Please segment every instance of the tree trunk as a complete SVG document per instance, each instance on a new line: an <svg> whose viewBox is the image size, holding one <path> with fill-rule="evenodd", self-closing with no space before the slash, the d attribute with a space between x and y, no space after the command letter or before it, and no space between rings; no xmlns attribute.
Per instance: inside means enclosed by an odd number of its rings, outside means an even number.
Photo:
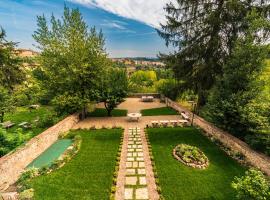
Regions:
<svg viewBox="0 0 270 200"><path fill-rule="evenodd" d="M81 113L81 120L84 120L86 117L86 113L87 115L86 110L86 106L84 106Z"/></svg>
<svg viewBox="0 0 270 200"><path fill-rule="evenodd" d="M105 101L104 103L105 107L107 111L107 116L111 117L112 108L111 110Z"/></svg>
<svg viewBox="0 0 270 200"><path fill-rule="evenodd" d="M1 112L0 118L0 122L3 123L4 121L4 112Z"/></svg>
<svg viewBox="0 0 270 200"><path fill-rule="evenodd" d="M197 111L199 111L201 107L203 107L206 103L206 96L205 92L201 91L199 91L198 94L198 98Z"/></svg>

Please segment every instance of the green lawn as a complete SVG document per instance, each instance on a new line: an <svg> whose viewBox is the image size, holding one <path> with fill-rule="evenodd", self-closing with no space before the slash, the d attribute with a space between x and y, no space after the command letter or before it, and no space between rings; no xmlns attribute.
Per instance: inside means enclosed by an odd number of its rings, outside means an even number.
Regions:
<svg viewBox="0 0 270 200"><path fill-rule="evenodd" d="M142 115L145 116L151 116L166 115L178 115L179 113L175 110L169 107L160 107L162 108L157 108L149 109L141 110Z"/></svg>
<svg viewBox="0 0 270 200"><path fill-rule="evenodd" d="M230 185L234 177L244 174L245 169L235 161L229 157L217 146L204 136L196 129L190 127L188 128L153 128L147 129L148 134L151 145L159 179L162 193L166 200L188 200L207 199L230 200L235 199L235 194ZM180 143L184 143L198 147L203 151L210 161L210 164L208 168L204 170L191 168L186 166L173 158L172 153L175 146Z"/></svg>
<svg viewBox="0 0 270 200"><path fill-rule="evenodd" d="M97 108L92 112L87 114L89 115L86 116L91 117L106 117L108 116L107 111L106 109L102 108ZM112 114L113 117L117 117L126 116L127 114L127 110L115 109L114 109L111 114Z"/></svg>
<svg viewBox="0 0 270 200"><path fill-rule="evenodd" d="M67 163L61 168L47 175L40 176L32 180L31 183L35 191L35 199L44 199L49 200L53 199L57 200L72 199L97 200L102 200L109 199L115 165L116 165L116 159L122 133L122 130L118 129L113 129L109 130L81 130L76 132L82 136L81 150Z"/></svg>

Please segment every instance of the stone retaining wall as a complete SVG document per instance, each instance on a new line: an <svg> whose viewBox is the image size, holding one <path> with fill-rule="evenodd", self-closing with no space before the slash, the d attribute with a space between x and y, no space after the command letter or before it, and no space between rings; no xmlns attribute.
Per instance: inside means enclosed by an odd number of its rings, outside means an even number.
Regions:
<svg viewBox="0 0 270 200"><path fill-rule="evenodd" d="M208 122L202 118L196 115L194 115L194 124L204 130L206 134L211 136L218 140L222 143L227 147L231 148L233 150L242 154L246 157L246 161L250 163L253 166L261 170L270 177L270 158L267 156L261 153L259 153L253 150L244 142L230 134L218 128L212 124ZM189 116L192 116L192 113L190 111L173 101L168 98L166 98L166 102L167 106L171 107L178 111L178 112L182 112L189 113Z"/></svg>
<svg viewBox="0 0 270 200"><path fill-rule="evenodd" d="M65 132L71 129L78 121L78 114L74 114L67 117L53 126L46 130L40 134L33 138L23 146L19 148L15 151L0 158L0 191L4 190L10 185L17 181L20 175L24 171L25 167L29 164L37 157L49 147L57 140L60 133Z"/></svg>

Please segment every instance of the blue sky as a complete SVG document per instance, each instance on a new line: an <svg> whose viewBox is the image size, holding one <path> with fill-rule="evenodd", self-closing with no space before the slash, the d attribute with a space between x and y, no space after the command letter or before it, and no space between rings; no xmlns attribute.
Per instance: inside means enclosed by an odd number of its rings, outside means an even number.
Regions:
<svg viewBox="0 0 270 200"><path fill-rule="evenodd" d="M137 57L135 56L155 57L160 52L166 53L169 51L164 42L158 35L155 28L159 28L159 23L165 21L163 8L167 0L150 0L146 1L142 0L0 0L0 24L6 31L8 40L19 42L19 47L35 49L33 46L34 42L32 35L36 28L36 16L44 14L48 19L53 12L56 17L62 16L64 3L69 7L78 7L82 13L85 20L89 26L96 26L97 28L102 30L106 39L106 49L110 56L111 57Z"/></svg>

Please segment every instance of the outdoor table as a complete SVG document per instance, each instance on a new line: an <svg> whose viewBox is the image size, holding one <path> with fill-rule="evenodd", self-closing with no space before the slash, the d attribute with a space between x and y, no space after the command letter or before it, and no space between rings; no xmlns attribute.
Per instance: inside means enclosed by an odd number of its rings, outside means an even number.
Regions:
<svg viewBox="0 0 270 200"><path fill-rule="evenodd" d="M129 113L127 116L129 117L130 121L139 121L139 118L143 115L140 113Z"/></svg>
<svg viewBox="0 0 270 200"><path fill-rule="evenodd" d="M153 102L154 98L153 96L142 96L142 98L141 98L143 102Z"/></svg>

